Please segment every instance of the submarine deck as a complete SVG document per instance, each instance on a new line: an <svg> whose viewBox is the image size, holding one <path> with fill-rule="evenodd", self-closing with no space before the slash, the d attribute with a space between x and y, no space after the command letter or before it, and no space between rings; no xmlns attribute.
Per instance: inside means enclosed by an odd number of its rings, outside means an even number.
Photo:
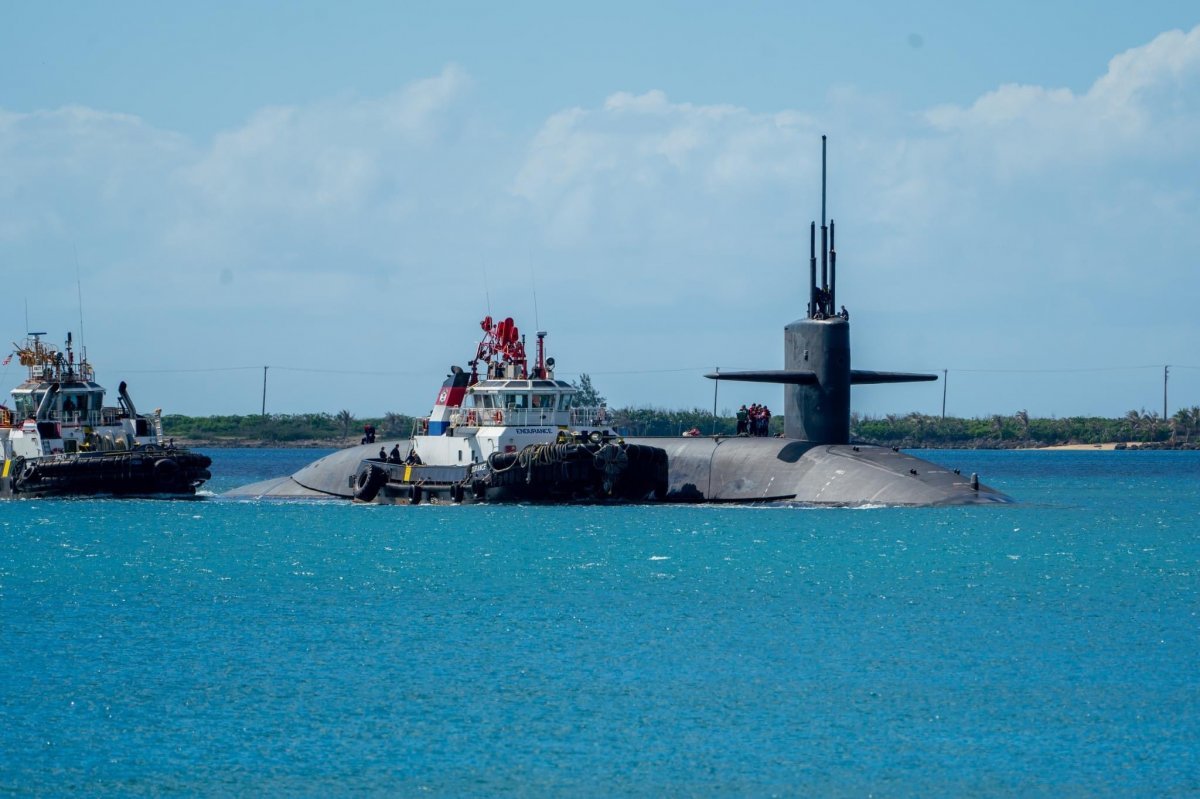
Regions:
<svg viewBox="0 0 1200 799"><path fill-rule="evenodd" d="M626 442L661 447L668 453L669 473L668 502L787 502L839 506L883 505L908 506L930 506L1011 503L1012 498L984 485L973 487L971 478L931 462L890 448L861 444L831 445L779 438L717 437L629 437ZM222 496L234 499L352 499L351 480L362 460L378 454L379 443L346 448L318 460L287 477L276 478L232 489ZM386 446L397 443L405 453L407 442L387 442Z"/></svg>

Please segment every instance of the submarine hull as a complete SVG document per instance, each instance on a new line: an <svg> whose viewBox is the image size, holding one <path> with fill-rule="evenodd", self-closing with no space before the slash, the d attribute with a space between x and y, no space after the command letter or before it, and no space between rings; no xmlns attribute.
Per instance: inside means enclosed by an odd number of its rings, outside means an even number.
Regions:
<svg viewBox="0 0 1200 799"><path fill-rule="evenodd" d="M971 480L937 464L885 447L845 444L822 444L783 438L709 437L630 437L626 442L662 448L668 457L668 486L663 502L728 502L732 503L783 502L837 506L885 505L906 506L933 506L1011 503L1009 496ZM379 443L343 449L318 460L290 476L255 483L228 491L223 496L234 499L353 499L353 480L360 463L378 452Z"/></svg>
<svg viewBox="0 0 1200 799"><path fill-rule="evenodd" d="M669 483L666 501L731 502L788 502L840 506L880 505L925 506L1012 503L1012 498L942 466L890 448L860 444L821 444L785 438L710 437L706 438L635 438L628 441L661 447L668 453Z"/></svg>

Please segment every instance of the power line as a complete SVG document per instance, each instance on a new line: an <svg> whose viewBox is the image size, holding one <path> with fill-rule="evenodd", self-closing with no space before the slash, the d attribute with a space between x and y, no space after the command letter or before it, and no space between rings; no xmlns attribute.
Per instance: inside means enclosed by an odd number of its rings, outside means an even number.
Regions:
<svg viewBox="0 0 1200 799"><path fill-rule="evenodd" d="M963 373L992 374L1045 374L1068 373L1087 373L1144 370L1162 370L1162 364L1155 364L1151 365L1102 367L1080 368L1064 367L1040 369L987 369L951 368L948 370ZM1200 367L1178 366L1171 364L1172 368L1194 369Z"/></svg>
<svg viewBox="0 0 1200 799"><path fill-rule="evenodd" d="M151 374L174 373L202 373L256 370L261 369L261 366L239 366L235 367L227 367L172 369L143 369L135 370L125 369L118 367L106 367L107 369L124 374Z"/></svg>
<svg viewBox="0 0 1200 799"><path fill-rule="evenodd" d="M1093 373L1161 369L1163 364L1100 367L1064 367L1033 369L951 368L947 371L978 374L1032 374ZM270 368L282 371L323 374L409 377L429 375L425 372L404 371L348 370L280 366L271 365ZM262 365L240 366L193 368L126 369L118 367L105 367L126 374L167 374L245 371L263 369ZM564 375L579 375L585 373L596 376L667 374L710 371L711 367L698 366L692 367L597 371L559 372ZM1171 369L1200 370L1200 366L1170 364ZM932 372L946 372L945 368L920 370Z"/></svg>
<svg viewBox="0 0 1200 799"><path fill-rule="evenodd" d="M309 373L351 375L386 376L408 377L417 376L423 376L428 377L429 372L406 372L384 371L350 370L341 370L309 368L278 366L270 366L273 368L282 371Z"/></svg>
<svg viewBox="0 0 1200 799"><path fill-rule="evenodd" d="M110 371L126 374L202 373L256 370L264 369L260 366L240 366L201 368L147 369L131 370L118 367L106 367ZM409 372L376 371L354 370L341 370L289 367L283 366L268 366L270 368L282 371L348 375L363 375L407 377L425 375L425 373Z"/></svg>
<svg viewBox="0 0 1200 799"><path fill-rule="evenodd" d="M652 374L681 373L686 372L705 372L710 371L713 367L690 367L686 368L660 369L607 371L563 372L560 374L569 375L578 375L586 373L590 376L627 375Z"/></svg>

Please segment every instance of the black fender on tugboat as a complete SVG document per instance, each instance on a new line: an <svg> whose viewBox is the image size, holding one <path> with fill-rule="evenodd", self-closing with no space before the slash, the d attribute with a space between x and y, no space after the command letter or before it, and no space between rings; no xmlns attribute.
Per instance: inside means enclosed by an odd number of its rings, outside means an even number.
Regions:
<svg viewBox="0 0 1200 799"><path fill-rule="evenodd" d="M155 481L160 484L170 484L175 482L179 474L180 468L178 462L172 457L158 459L154 464L153 469L153 473Z"/></svg>
<svg viewBox="0 0 1200 799"><path fill-rule="evenodd" d="M11 462L8 474L8 490L13 495L19 494L25 460L23 456L17 455Z"/></svg>
<svg viewBox="0 0 1200 799"><path fill-rule="evenodd" d="M40 470L36 461L28 461L23 464L19 475L14 476L14 481L18 481L23 484L36 481L39 477ZM16 472L15 467L12 471Z"/></svg>
<svg viewBox="0 0 1200 799"><path fill-rule="evenodd" d="M365 502L372 502L382 487L387 481L387 472L376 464L364 463L357 472L355 482L354 499Z"/></svg>

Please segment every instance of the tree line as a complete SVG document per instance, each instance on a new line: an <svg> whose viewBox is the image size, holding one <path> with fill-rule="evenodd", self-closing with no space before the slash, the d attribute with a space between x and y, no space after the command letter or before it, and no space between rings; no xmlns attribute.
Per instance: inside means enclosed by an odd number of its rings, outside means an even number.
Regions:
<svg viewBox="0 0 1200 799"><path fill-rule="evenodd" d="M939 417L915 413L878 417L851 415L851 439L866 443L909 448L1008 448L1115 442L1165 447L1200 448L1200 406L1182 409L1169 419L1134 409L1119 418L1087 417L1033 418L1025 410L1013 414L974 418ZM357 417L347 409L334 413L204 416L164 415L164 431L170 437L211 442L285 444L305 442L339 445L358 443L367 424L374 427L379 438L406 438L413 432L417 418L392 411L380 417ZM650 407L609 409L614 427L628 436L678 436L695 427L704 435L735 435L737 418L729 412L714 417L710 409L674 410ZM781 414L771 418L770 435L783 434L784 420Z"/></svg>
<svg viewBox="0 0 1200 799"><path fill-rule="evenodd" d="M1181 409L1167 420L1152 412L1132 410L1117 418L1089 417L1035 418L1023 410L1013 414L968 419L911 413L904 416L889 415L879 418L851 416L851 438L869 443L912 448L1007 448L1106 443L1111 442L1173 448L1194 448L1200 445L1200 406Z"/></svg>
<svg viewBox="0 0 1200 799"><path fill-rule="evenodd" d="M411 434L415 418L407 415L390 412L381 417L358 418L347 409L335 413L226 415L197 417L171 414L163 416L164 433L169 437L206 441L254 442L288 444L306 441L328 443L359 443L365 425L374 426L379 437L402 438Z"/></svg>

